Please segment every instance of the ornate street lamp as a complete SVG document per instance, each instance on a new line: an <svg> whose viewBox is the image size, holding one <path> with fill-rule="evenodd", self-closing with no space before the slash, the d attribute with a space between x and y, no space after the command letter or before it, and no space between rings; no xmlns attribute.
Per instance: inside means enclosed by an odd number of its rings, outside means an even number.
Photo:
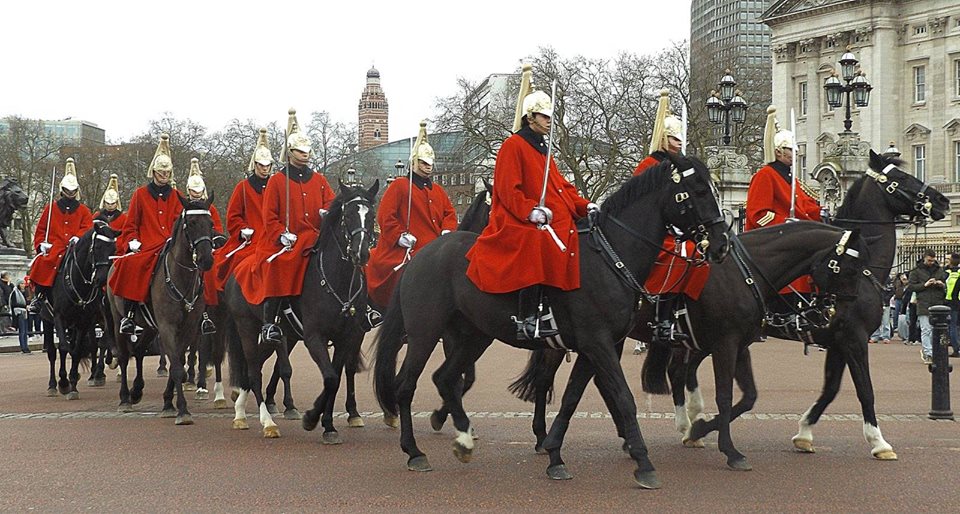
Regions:
<svg viewBox="0 0 960 514"><path fill-rule="evenodd" d="M846 113L844 123L845 131L849 133L852 126L851 115L851 104L864 108L869 105L870 92L873 88L867 81L863 72L857 70L858 61L848 46L847 51L839 59L842 77L846 84L841 83L840 78L834 73L825 80L824 87L828 104L833 108L840 108L844 103L844 93L846 97Z"/></svg>
<svg viewBox="0 0 960 514"><path fill-rule="evenodd" d="M729 146L731 138L730 122L743 123L748 105L741 96L741 92L735 89L736 82L729 69L726 69L719 83L719 91L713 90L706 101L706 106L709 122L724 125L723 145Z"/></svg>
<svg viewBox="0 0 960 514"><path fill-rule="evenodd" d="M398 159L397 163L395 164L396 172L395 178L399 178L403 176L403 171L405 167L405 165L402 161Z"/></svg>

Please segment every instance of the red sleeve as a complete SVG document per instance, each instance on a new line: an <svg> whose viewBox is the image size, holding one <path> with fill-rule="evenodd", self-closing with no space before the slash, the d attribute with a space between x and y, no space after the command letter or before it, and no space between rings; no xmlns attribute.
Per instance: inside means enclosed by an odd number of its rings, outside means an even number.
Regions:
<svg viewBox="0 0 960 514"><path fill-rule="evenodd" d="M210 204L210 208L211 216L213 222L213 226L214 230L222 234L223 232L223 226L222 219L215 205Z"/></svg>
<svg viewBox="0 0 960 514"><path fill-rule="evenodd" d="M50 208L52 204L47 204L41 213L35 232L33 240L33 247L39 254L39 245L46 239L47 229L47 219L50 214Z"/></svg>
<svg viewBox="0 0 960 514"><path fill-rule="evenodd" d="M227 231L239 238L240 229L248 227L248 223L245 216L254 215L259 215L259 213L246 213L244 204L245 186L246 178L244 180L238 183L233 192L228 203L227 218Z"/></svg>
<svg viewBox="0 0 960 514"><path fill-rule="evenodd" d="M633 173L634 176L637 176L641 174L649 168L659 163L657 159L651 155L649 155L640 162L636 168Z"/></svg>
<svg viewBox="0 0 960 514"><path fill-rule="evenodd" d="M774 180L781 180L773 173L762 169L756 173L751 181L747 194L746 205L746 225L750 227L759 227L782 223L786 220L785 216L775 211L774 198L776 186ZM773 213L772 220L769 215L769 211Z"/></svg>
<svg viewBox="0 0 960 514"><path fill-rule="evenodd" d="M518 220L527 220L530 213L539 201L527 197L523 192L522 153L521 144L526 144L519 138L510 137L504 142L497 155L494 172L493 196L497 199L499 205Z"/></svg>
<svg viewBox="0 0 960 514"><path fill-rule="evenodd" d="M93 217L88 207L81 204L77 211L80 216L78 231L75 235L79 237L83 235L93 227Z"/></svg>
<svg viewBox="0 0 960 514"><path fill-rule="evenodd" d="M127 243L134 239L139 240L139 228L142 216L142 210L140 204L140 190L138 189L133 195L130 203L126 221L123 227L122 240Z"/></svg>
<svg viewBox="0 0 960 514"><path fill-rule="evenodd" d="M456 212L449 197L446 192L442 187L435 185L435 187L439 187L439 195L443 204L442 209L443 214L442 215L441 230L449 230L453 231L457 229L459 223Z"/></svg>
<svg viewBox="0 0 960 514"><path fill-rule="evenodd" d="M334 200L336 195L331 186L323 174L318 174L322 181L322 209L328 209Z"/></svg>
<svg viewBox="0 0 960 514"><path fill-rule="evenodd" d="M268 241L275 246L281 246L279 239L285 228L281 206L281 194L283 193L284 181L288 178L282 173L277 173L270 178L264 192L262 211L266 241Z"/></svg>
<svg viewBox="0 0 960 514"><path fill-rule="evenodd" d="M406 219L405 212L407 203L406 196L409 181L404 177L396 180L388 186L381 200L377 215L377 222L380 227L380 241L395 246L401 234L405 231Z"/></svg>
<svg viewBox="0 0 960 514"><path fill-rule="evenodd" d="M584 217L587 215L587 206L590 202L581 196L575 186L568 181L557 171L557 172L561 179L563 186L564 192L572 201L575 205L577 216ZM555 166L552 167L556 170Z"/></svg>

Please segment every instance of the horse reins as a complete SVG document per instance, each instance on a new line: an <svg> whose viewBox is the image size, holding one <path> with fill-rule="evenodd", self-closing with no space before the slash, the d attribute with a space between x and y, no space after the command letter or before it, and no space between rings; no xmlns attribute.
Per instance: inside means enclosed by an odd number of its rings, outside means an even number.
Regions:
<svg viewBox="0 0 960 514"><path fill-rule="evenodd" d="M110 262L92 262L92 268L89 279L84 275L84 271L80 266L76 254L76 246L71 244L71 248L67 253L65 259L70 270L64 274L64 278L66 285L66 290L70 294L72 303L80 307L84 307L94 302L100 293L100 289L94 286L96 273L98 268L104 266L110 266ZM94 254L95 245L97 240L109 243L115 243L115 238L111 238L95 232L87 252L88 261L91 261ZM81 294L74 283L73 270L79 271L82 280L84 285L90 287L90 292L86 295Z"/></svg>
<svg viewBox="0 0 960 514"><path fill-rule="evenodd" d="M207 241L212 245L212 238L208 235L201 236L195 240L190 240L184 228L183 234L188 243L193 256L193 266L188 266L174 260L175 264L185 270L193 272L193 277L190 300L176 285L172 279L168 259L173 243L172 237L163 251L164 282L168 293L173 300L179 303L183 303L186 311L190 313L203 293L203 275L196 263L196 246L202 242ZM175 232L180 230L185 223L186 216L197 215L211 216L211 212L207 209L187 209L182 212L180 217L183 223L179 224Z"/></svg>
<svg viewBox="0 0 960 514"><path fill-rule="evenodd" d="M339 240L337 242L337 248L340 254L340 260L351 262L352 268L351 278L347 288L346 301L342 298L332 286L326 274L323 263L323 250L317 250L317 265L320 276L320 284L341 306L341 315L348 315L352 317L357 313L355 303L361 294L366 291L365 276L362 270L363 266L349 257L349 249L352 244L354 236L358 234L365 234L369 237L370 229L361 226L349 231L345 219L344 212L346 207L353 202L357 202L372 209L370 202L361 196L357 196L341 204L340 225L344 236L344 241L347 248L345 251ZM356 283L357 288L353 290Z"/></svg>

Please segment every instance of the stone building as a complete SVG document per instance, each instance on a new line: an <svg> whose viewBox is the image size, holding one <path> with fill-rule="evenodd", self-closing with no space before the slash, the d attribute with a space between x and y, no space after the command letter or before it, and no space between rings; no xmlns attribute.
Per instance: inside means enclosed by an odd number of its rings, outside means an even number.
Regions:
<svg viewBox="0 0 960 514"><path fill-rule="evenodd" d="M388 103L380 82L380 73L374 66L366 73L366 84L361 96L358 106L359 149L364 150L389 142L388 131L388 118L389 112Z"/></svg>

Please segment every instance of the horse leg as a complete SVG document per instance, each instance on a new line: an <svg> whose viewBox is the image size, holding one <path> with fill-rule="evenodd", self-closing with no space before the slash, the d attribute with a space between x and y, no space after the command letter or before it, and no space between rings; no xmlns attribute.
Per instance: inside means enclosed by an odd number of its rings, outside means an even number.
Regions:
<svg viewBox="0 0 960 514"><path fill-rule="evenodd" d="M264 393L264 401L269 412L273 415L279 414L279 412L276 406L275 399L276 390L277 390L282 372L282 368L280 356L280 351L278 348L277 352L277 356L272 373Z"/></svg>
<svg viewBox="0 0 960 514"><path fill-rule="evenodd" d="M699 419L705 419L703 412L703 399L698 385L697 370L708 354L700 352L688 354L687 360L682 366L682 374L677 377L670 376L675 401L679 397L684 399L686 405L683 413L677 412L677 416L681 416L689 422L682 432L682 445L689 448L704 448L705 446L702 440L693 438L691 431L693 422ZM677 428L681 428L678 423Z"/></svg>
<svg viewBox="0 0 960 514"><path fill-rule="evenodd" d="M541 447L550 455L550 463L547 469L547 476L554 480L566 480L574 477L568 472L560 454L561 447L571 419L593 373L586 359L578 357L575 362L563 394L559 410Z"/></svg>
<svg viewBox="0 0 960 514"><path fill-rule="evenodd" d="M827 349L824 365L824 381L821 393L816 401L801 417L799 421L799 432L791 439L796 450L802 453L814 453L812 428L817 422L829 404L833 401L840 389L844 370L846 366L845 361L839 351L832 347Z"/></svg>
<svg viewBox="0 0 960 514"><path fill-rule="evenodd" d="M55 329L59 342L58 349L58 353L60 360L58 373L59 379L57 384L58 390L61 395L67 395L70 391L69 387L70 385L66 369L66 362L69 349L72 345L68 337L66 332L62 327L58 321L55 325Z"/></svg>
<svg viewBox="0 0 960 514"><path fill-rule="evenodd" d="M245 356L247 361L248 378L251 390L254 394L259 413L259 417L264 438L280 438L280 432L264 400L262 385L262 365L274 350L267 348L260 348L255 339L251 340L245 339L243 343ZM237 403L245 396L241 393ZM282 351L282 347L278 352Z"/></svg>
<svg viewBox="0 0 960 514"><path fill-rule="evenodd" d="M340 438L332 423L332 408L339 383L343 357L335 352L334 361L331 361L326 338L315 333L307 336L304 341L306 348L320 371L323 379L323 387L321 392L314 401L312 408L308 410L302 418L302 425L305 430L312 431L322 420L324 431L321 441L325 444L340 444Z"/></svg>
<svg viewBox="0 0 960 514"><path fill-rule="evenodd" d="M355 388L355 376L358 371L360 355L360 350L358 345L357 351L351 355L347 357L345 367L344 375L346 383L346 394L345 409L348 415L348 426L354 428L360 428L365 426L364 421L357 408Z"/></svg>
<svg viewBox="0 0 960 514"><path fill-rule="evenodd" d="M138 404L142 399L143 392L145 385L143 367L145 349L138 349L135 355L136 376L133 382L133 387L130 394L130 399L132 404Z"/></svg>
<svg viewBox="0 0 960 514"><path fill-rule="evenodd" d="M222 381L222 363L217 362L214 366L215 370L215 375L214 394L215 396L213 404L215 409L224 409L228 406L224 394L224 389Z"/></svg>
<svg viewBox="0 0 960 514"><path fill-rule="evenodd" d="M71 358L70 370L68 374L69 386L69 390L66 396L67 400L79 400L79 394L77 387L80 378L79 367L83 351L83 347L81 343L85 334L76 333L77 337L77 344L72 345L69 353Z"/></svg>
<svg viewBox="0 0 960 514"><path fill-rule="evenodd" d="M161 349L159 357L159 362L157 370L157 377L164 377L168 376L167 361L165 354Z"/></svg>
<svg viewBox="0 0 960 514"><path fill-rule="evenodd" d="M185 391L189 391L196 390L196 374L197 354L196 343L189 346L187 357L184 366L185 370L182 382L182 389ZM171 357L171 368L173 365Z"/></svg>
<svg viewBox="0 0 960 514"><path fill-rule="evenodd" d="M187 401L184 392L184 384L186 372L184 368L184 355L179 351L174 351L170 356L170 368L171 374L170 381L175 387L177 399L175 425L193 425L192 417L188 410ZM191 345L195 345L196 341Z"/></svg>
<svg viewBox="0 0 960 514"><path fill-rule="evenodd" d="M278 352L278 363L282 362L280 369L279 377L283 384L284 392L283 403L285 407L283 415L284 419L291 420L299 420L303 417L295 405L292 393L291 377L292 379L292 365L290 359L290 355L300 340L295 339L287 347L285 343L282 353Z"/></svg>
<svg viewBox="0 0 960 514"><path fill-rule="evenodd" d="M408 456L407 470L416 471L431 471L432 469L425 454L418 448L413 431L412 416L411 408L417 385L417 381L436 345L436 340L431 341L407 336L407 353L396 378L397 394L401 433L401 448Z"/></svg>
<svg viewBox="0 0 960 514"><path fill-rule="evenodd" d="M718 347L719 351L713 351L713 361L716 389L716 402L718 409L718 414L710 423L716 425L718 432L718 442L719 450L727 456L727 464L731 469L744 471L752 469L745 456L734 447L730 432L730 426L732 411L733 384L737 363L740 358L740 350L736 345L730 344L725 345L721 343ZM697 420L691 430L691 438L700 439L698 435L705 432L707 424L704 420Z"/></svg>
<svg viewBox="0 0 960 514"><path fill-rule="evenodd" d="M451 334L446 334L445 340L449 355L433 375L433 381L443 400L443 406L450 412L457 434L453 444L454 454L459 461L466 463L471 460L474 442L469 419L463 407L462 399L465 385L463 377L468 368L475 366L475 362L493 341L477 331L466 329L456 333L450 341L446 340Z"/></svg>
<svg viewBox="0 0 960 514"><path fill-rule="evenodd" d="M536 375L534 388L535 392L535 402L532 429L536 439L535 452L539 454L546 454L547 452L544 448L544 442L547 436L546 421L546 408L549 395L554 383L556 375L563 361L566 352L552 350L543 350L543 365Z"/></svg>
<svg viewBox="0 0 960 514"><path fill-rule="evenodd" d="M430 420L431 428L435 431L439 432L445 423L449 414L448 408L443 404L431 413ZM449 341L456 338L456 336L450 336L449 334L445 333L441 340L443 352L445 357L449 356L451 350Z"/></svg>
<svg viewBox="0 0 960 514"><path fill-rule="evenodd" d="M742 348L738 354L738 358L734 378L742 393L741 399L731 407L731 423L743 414L753 408L757 398L757 391L752 366L749 348ZM711 420L698 423L695 431L691 430L688 435L699 441L709 433L719 428L717 418Z"/></svg>
<svg viewBox="0 0 960 514"><path fill-rule="evenodd" d="M196 387L197 387L194 398L197 400L207 400L209 397L206 380L207 376L207 370L210 360L211 345L210 341L214 335L204 335L202 334L198 336L197 366Z"/></svg>
<svg viewBox="0 0 960 514"><path fill-rule="evenodd" d="M49 327L49 324L45 324L43 332L44 342L43 348L48 357L49 365L49 377L47 395L49 397L55 397L58 393L56 375L56 363L58 350L53 341L53 336L52 331Z"/></svg>
<svg viewBox="0 0 960 514"><path fill-rule="evenodd" d="M117 360L120 371L120 403L118 407L118 412L130 412L133 410L130 392L128 385L128 371L129 357L123 349L118 351Z"/></svg>

